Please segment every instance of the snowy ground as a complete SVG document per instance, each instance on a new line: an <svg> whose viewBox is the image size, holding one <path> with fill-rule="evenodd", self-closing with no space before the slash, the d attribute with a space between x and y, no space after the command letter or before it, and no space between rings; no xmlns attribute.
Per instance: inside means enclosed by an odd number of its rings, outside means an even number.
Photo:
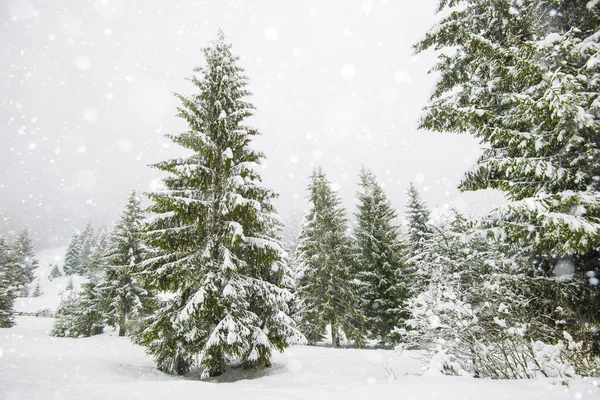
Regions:
<svg viewBox="0 0 600 400"><path fill-rule="evenodd" d="M274 357L274 367L259 373L244 373L239 370L231 370L217 380L203 382L192 377L174 377L158 372L140 347L132 345L127 338L119 337L112 331L102 335L83 339L55 338L48 336L47 332L53 322L52 318L18 317L16 327L0 330L0 399L78 399L230 399L260 398L265 399L433 399L591 399L600 397L600 390L594 382L578 380L571 383L569 389L546 380L498 381L443 376L419 377L420 365L410 354L386 350L361 350L298 346ZM396 374L395 379L386 369Z"/></svg>
<svg viewBox="0 0 600 400"><path fill-rule="evenodd" d="M333 349L321 347L296 346L289 349L283 354L275 354L273 367L269 370L251 373L232 368L223 376L208 382L199 381L195 372L186 377L172 377L156 370L152 361L142 349L110 330L102 335L84 339L54 338L47 334L53 322L53 318L18 317L16 327L0 330L0 399L20 400L35 399L103 399L235 399L365 399L512 399L585 399L600 398L599 380L574 380L568 388L547 380L497 381L444 376L421 376L421 363L414 358L414 353L383 350ZM65 248L61 247L38 253L41 267L35 272L44 293L40 298L19 298L16 304L17 311L35 312L46 308L55 311L68 278L63 277L49 281L50 264L57 262L61 266ZM84 279L75 276L74 282L77 287ZM35 287L35 280L30 286Z"/></svg>

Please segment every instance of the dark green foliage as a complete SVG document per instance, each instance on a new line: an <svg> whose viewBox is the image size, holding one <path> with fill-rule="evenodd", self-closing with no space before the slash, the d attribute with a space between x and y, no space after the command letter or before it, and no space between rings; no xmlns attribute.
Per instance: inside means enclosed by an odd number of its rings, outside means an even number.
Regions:
<svg viewBox="0 0 600 400"><path fill-rule="evenodd" d="M352 251L352 241L347 232L347 220L340 199L331 188L323 171L319 168L313 171L308 189L310 207L305 215L297 249L298 267L298 282L299 314L300 328L311 344L324 339L327 325L331 326L332 346L338 346L341 332L361 346L365 337L364 317L361 313L357 293L359 282L352 280L351 274L354 263Z"/></svg>
<svg viewBox="0 0 600 400"><path fill-rule="evenodd" d="M205 67L195 69L196 74L190 79L197 92L189 97L180 95L179 116L187 122L189 131L176 135L168 135L172 141L190 151L192 155L157 163L155 167L169 175L163 180L166 190L150 193L152 218L146 227L145 242L152 250L146 259L136 267L136 276L152 289L169 292L168 299L161 304L156 314L146 319L142 330L133 338L152 354L161 370L176 374L184 373L199 360L203 378L222 373L227 365L237 360L245 367L268 367L273 349L284 350L293 339L298 337L293 322L286 314L290 293L281 286L288 271L283 250L277 236L281 225L272 202L276 194L260 185L261 180L256 167L264 155L249 148L251 140L259 132L244 125L244 120L252 114L253 106L244 100L249 94L246 79L223 36L220 32L217 40L203 51L207 63Z"/></svg>
<svg viewBox="0 0 600 400"><path fill-rule="evenodd" d="M600 16L598 4L594 2L563 0L512 1L507 0L440 1L440 9L449 11L440 22L416 47L417 51L433 48L440 51L435 69L441 75L420 126L433 131L471 134L482 142L483 153L475 168L468 172L460 186L462 190L496 189L505 193L511 203L492 212L487 221L498 237L505 237L513 248L503 254L520 253L527 261L518 273L493 275L475 268L471 282L482 297L481 304L492 304L503 296L511 308L512 323L527 324L525 340L520 343L516 337L494 336L493 321L487 324L481 309L477 310L479 327L472 327L468 332L484 331L491 342L483 355L490 354L493 345L511 349L526 361L536 362L531 339L553 344L564 339L567 344L579 339L583 350L566 347L561 356L577 366L570 373L592 373L593 353L598 344L593 332L598 330L598 290L589 284L599 263L600 229L600 143L597 138L600 127L600 109L598 101L600 74L598 31ZM530 371L514 365L506 371L493 365L483 375L502 377L531 377ZM473 298L466 298L459 293L455 296L473 307L480 304ZM557 272L565 261L576 274ZM477 279L484 279L490 286L477 289ZM448 282L454 273L446 267L444 279ZM549 371L545 366L539 366L539 371ZM490 287L501 288L497 294Z"/></svg>
<svg viewBox="0 0 600 400"><path fill-rule="evenodd" d="M63 268L65 275L71 275L77 273L80 269L81 238L76 232L72 236L66 251L65 258L65 262Z"/></svg>
<svg viewBox="0 0 600 400"><path fill-rule="evenodd" d="M106 307L100 294L96 283L91 282L83 284L81 293L71 293L61 304L57 312L57 317L50 334L59 337L87 337L102 333L104 325L104 315L103 310Z"/></svg>
<svg viewBox="0 0 600 400"><path fill-rule="evenodd" d="M86 274L89 270L90 264L90 257L92 253L94 248L95 236L93 228L91 222L88 222L83 232L79 236L80 245L81 245L79 252L79 262L75 273L82 275Z"/></svg>
<svg viewBox="0 0 600 400"><path fill-rule="evenodd" d="M4 236L0 235L0 328L8 328L14 325L13 307L15 299L17 295L21 278L21 271L16 261L15 255Z"/></svg>
<svg viewBox="0 0 600 400"><path fill-rule="evenodd" d="M65 288L66 291L72 291L74 290L74 286L73 279L72 276L67 283L66 287Z"/></svg>
<svg viewBox="0 0 600 400"><path fill-rule="evenodd" d="M134 191L130 196L124 211L111 236L105 256L102 260L106 265L98 288L109 307L104 311L109 324L119 326L119 335L124 336L130 323L130 319L144 314L148 309L151 303L151 294L132 277L133 267L143 260L146 250L142 240L141 232L144 215L141 206L141 202ZM94 253L99 254L101 250L97 248Z"/></svg>
<svg viewBox="0 0 600 400"><path fill-rule="evenodd" d="M431 227L429 223L430 215L430 211L425 203L422 199L416 187L411 182L408 192L408 200L405 213L408 224L408 232L409 250L411 257L417 256L422 249L423 245L431 236Z"/></svg>
<svg viewBox="0 0 600 400"><path fill-rule="evenodd" d="M31 238L29 236L29 229L24 229L20 235L15 240L13 246L14 246L14 250L23 271L23 284L28 284L32 282L34 277L33 272L39 267L39 263L35 256L35 252Z"/></svg>
<svg viewBox="0 0 600 400"><path fill-rule="evenodd" d="M49 279L50 280L63 276L57 264L54 264L52 269L48 277Z"/></svg>
<svg viewBox="0 0 600 400"><path fill-rule="evenodd" d="M399 238L399 230L395 223L397 216L396 212L372 173L363 168L360 174L359 191L357 195L358 199L357 225L354 231L356 251L356 272L355 276L360 282L359 294L362 311L366 318L366 325L371 337L378 339L380 343L387 344L394 342L393 333L395 329L401 327L406 316L402 311L403 304L406 299L411 278L408 270L403 262L405 249Z"/></svg>
<svg viewBox="0 0 600 400"><path fill-rule="evenodd" d="M38 297L42 295L43 293L40 286L40 282L38 281L36 284L34 291L32 294L33 297Z"/></svg>
<svg viewBox="0 0 600 400"><path fill-rule="evenodd" d="M476 168L468 173L461 184L462 190L497 189L502 191L514 202L494 214L511 240L532 246L537 253L552 257L588 253L600 244L600 197L598 190L600 183L600 145L597 132L600 128L599 109L596 99L600 86L600 64L595 60L600 46L594 33L600 22L597 4L590 10L584 1L544 0L522 2L477 0L441 2L441 8L456 4L462 5L442 20L438 27L416 46L417 50L453 48L452 55L441 54L435 69L442 74L420 125L427 129L445 132L470 133L482 141L485 148Z"/></svg>

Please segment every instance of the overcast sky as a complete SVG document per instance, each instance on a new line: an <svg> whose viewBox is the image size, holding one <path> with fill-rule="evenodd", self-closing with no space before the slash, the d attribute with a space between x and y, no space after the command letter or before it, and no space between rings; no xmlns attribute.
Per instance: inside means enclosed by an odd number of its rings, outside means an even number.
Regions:
<svg viewBox="0 0 600 400"><path fill-rule="evenodd" d="M307 180L314 165L322 165L352 213L358 172L362 163L377 174L398 211L403 214L408 183L414 181L432 209L455 206L468 213L481 215L503 200L498 193L461 193L455 188L466 170L473 166L480 152L473 137L417 131L418 120L437 77L426 74L436 60L433 52L416 56L411 47L434 23L437 0L313 1L129 1L125 0L57 1L1 0L0 7L0 230L7 234L29 225L40 247L61 245L89 220L95 225L110 224L118 217L130 190L150 191L160 176L147 165L182 153L162 135L183 131L186 125L175 117L177 102L171 92L189 94L194 89L186 79L194 67L204 62L200 49L216 36L217 29L222 27L249 78L256 115L249 122L263 133L252 145L267 155L263 173L264 183L281 194L276 204L283 218L290 226L296 226L304 209Z"/></svg>

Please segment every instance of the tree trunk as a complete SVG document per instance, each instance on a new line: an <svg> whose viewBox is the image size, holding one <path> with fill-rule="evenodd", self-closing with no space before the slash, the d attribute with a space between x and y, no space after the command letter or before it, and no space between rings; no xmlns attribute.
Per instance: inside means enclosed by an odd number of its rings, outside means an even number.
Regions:
<svg viewBox="0 0 600 400"><path fill-rule="evenodd" d="M126 316L124 316L120 319L119 324L119 336L125 336L126 334Z"/></svg>
<svg viewBox="0 0 600 400"><path fill-rule="evenodd" d="M335 323L335 318L334 318L331 323L331 331L332 343L332 347L336 348L340 347L340 343L337 330L337 327Z"/></svg>

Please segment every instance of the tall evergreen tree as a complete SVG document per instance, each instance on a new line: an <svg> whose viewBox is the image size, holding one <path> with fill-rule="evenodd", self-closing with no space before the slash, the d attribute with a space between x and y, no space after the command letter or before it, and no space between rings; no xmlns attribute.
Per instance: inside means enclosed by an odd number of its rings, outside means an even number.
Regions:
<svg viewBox="0 0 600 400"><path fill-rule="evenodd" d="M67 298L63 300L57 312L57 317L52 327L51 334L58 337L87 337L102 333L104 326L104 311L107 307L105 298L103 298L96 279L82 285L80 292L73 292L73 288ZM71 279L69 283L72 288Z"/></svg>
<svg viewBox="0 0 600 400"><path fill-rule="evenodd" d="M492 211L490 218L514 245L528 249L543 267L542 272L552 276L565 258L575 272L557 292L554 313L560 308L580 317L574 318L569 330L579 331L580 339L586 339L585 348L597 348L600 339L596 333L600 318L600 291L589 284L587 273L594 277L600 267L600 146L598 136L600 125L600 109L598 99L600 88L600 65L598 61L600 30L600 3L564 0L511 1L499 0L489 1L441 0L440 10L453 9L416 47L417 51L433 48L441 51L435 70L440 72L440 78L421 122L421 127L434 131L472 134L484 144L483 154L461 183L461 190L497 189L505 193L510 204ZM581 294L564 303L567 285L576 287ZM553 292L554 285L547 283L547 293Z"/></svg>
<svg viewBox="0 0 600 400"><path fill-rule="evenodd" d="M108 253L110 242L109 233L107 227L101 227L96 233L88 260L88 266L85 274L92 279L104 279L107 266L107 261L106 257Z"/></svg>
<svg viewBox="0 0 600 400"><path fill-rule="evenodd" d="M26 227L16 238L14 244L15 251L22 266L25 283L31 283L34 277L33 271L39 267L39 263L35 256L35 252L31 238L29 236L29 231Z"/></svg>
<svg viewBox="0 0 600 400"><path fill-rule="evenodd" d="M79 264L78 269L76 273L81 275L85 275L89 271L90 267L90 258L94 249L95 240L96 238L94 230L92 226L91 222L88 222L83 232L81 233L80 238L81 246L79 256Z"/></svg>
<svg viewBox="0 0 600 400"><path fill-rule="evenodd" d="M55 278L61 277L62 275L58 266L58 264L54 264L52 269L48 277L48 278L50 281Z"/></svg>
<svg viewBox="0 0 600 400"><path fill-rule="evenodd" d="M79 234L74 233L71 238L66 251L64 264L63 269L65 275L70 275L78 273L80 269L81 238Z"/></svg>
<svg viewBox="0 0 600 400"><path fill-rule="evenodd" d="M33 297L38 297L42 295L43 293L41 289L40 282L39 280L38 280L35 287L34 291L32 294Z"/></svg>
<svg viewBox="0 0 600 400"><path fill-rule="evenodd" d="M13 309L14 301L17 295L20 276L20 272L10 245L6 240L4 236L0 234L0 328L8 328L14 325L14 311Z"/></svg>
<svg viewBox="0 0 600 400"><path fill-rule="evenodd" d="M416 187L411 183L407 192L408 196L408 200L405 213L408 227L407 238L407 256L405 263L407 267L408 273L412 278L412 284L409 290L411 296L419 294L426 288L428 276L425 271L420 271L423 267L422 259L428 257L428 253L431 247L429 245L434 235L434 228L430 221L430 211L427 205L423 200Z"/></svg>
<svg viewBox="0 0 600 400"><path fill-rule="evenodd" d="M332 343L333 347L339 347L341 332L361 345L364 340L364 317L361 313L357 296L358 283L352 279L351 273L353 269L352 239L347 232L347 221L341 201L332 188L321 168L317 168L313 171L308 189L309 193L308 198L310 205L304 217L297 253L299 263L298 270L298 287L300 326L310 343L314 343L324 338L327 326L331 327Z"/></svg>
<svg viewBox="0 0 600 400"><path fill-rule="evenodd" d="M432 235L424 243L422 257L416 260L420 291L408 300L407 307L410 317L406 324L409 330L405 341L418 347L436 358L430 367L451 374L467 373L475 376L508 379L548 376L565 378L574 374L592 375L598 372L599 359L589 359L581 349L582 343L577 343L564 328L568 314L556 312L578 292L575 286L563 284L556 280L532 275L529 261L522 250L513 248L499 238L494 237L484 225L467 219L455 211L452 219L432 225ZM557 296L564 296L561 302L556 300Z"/></svg>
<svg viewBox="0 0 600 400"><path fill-rule="evenodd" d="M451 54L442 53L435 68L441 75L421 123L422 127L430 130L455 133L470 132L486 146L475 168L467 174L460 186L462 190L498 189L504 192L512 203L494 213L512 240L532 246L536 252L552 257L578 254L595 258L598 264L600 236L600 146L597 133L600 128L600 108L596 97L600 87L600 65L597 54L599 50L600 3L565 0L508 1L502 0L486 1L444 0L440 2L440 10L456 6L416 47L417 51L433 48L443 50L452 48Z"/></svg>
<svg viewBox="0 0 600 400"><path fill-rule="evenodd" d="M358 202L357 223L354 233L357 257L356 264L356 278L361 282L360 289L360 298L368 329L373 338L378 338L381 343L392 343L396 340L391 337L395 329L402 326L403 317L402 308L407 296L407 291L410 284L410 277L403 261L405 250L400 240L398 227L394 224L397 214L371 171L363 168L360 173L359 191L357 195Z"/></svg>
<svg viewBox="0 0 600 400"><path fill-rule="evenodd" d="M408 225L408 238L410 255L413 257L418 255L421 251L425 242L431 237L431 228L429 224L430 215L430 211L426 204L422 199L416 187L411 183L408 190L408 201L406 207L406 217Z"/></svg>
<svg viewBox="0 0 600 400"><path fill-rule="evenodd" d="M220 31L217 40L203 50L207 66L195 69L196 74L190 79L198 91L190 97L176 95L181 101L178 114L190 125L187 132L169 136L171 141L193 152L189 157L173 159L156 164L156 168L169 174L163 181L166 189L149 194L153 218L146 228L145 241L153 252L138 266L139 276L149 286L160 291L168 291L170 296L164 299L155 315L146 320L145 327L135 338L155 359L160 369L175 374L185 373L198 362L203 369L202 377L221 374L232 360L238 360L246 367L268 367L273 349L283 350L294 340L300 338L292 320L286 315L289 292L281 287L285 271L285 253L277 237L280 223L272 202L276 195L261 185L257 166L265 156L249 147L251 140L259 132L244 125L244 120L252 114L253 106L244 99L251 94L246 89L247 79Z"/></svg>
<svg viewBox="0 0 600 400"><path fill-rule="evenodd" d="M141 202L136 193L132 192L121 216L112 233L105 258L107 265L104 276L99 286L103 297L107 300L108 308L105 313L109 321L114 321L119 327L119 336L125 336L130 318L141 314L148 307L150 294L132 277L133 267L141 262L145 258L146 249L141 237L144 213L141 207Z"/></svg>

